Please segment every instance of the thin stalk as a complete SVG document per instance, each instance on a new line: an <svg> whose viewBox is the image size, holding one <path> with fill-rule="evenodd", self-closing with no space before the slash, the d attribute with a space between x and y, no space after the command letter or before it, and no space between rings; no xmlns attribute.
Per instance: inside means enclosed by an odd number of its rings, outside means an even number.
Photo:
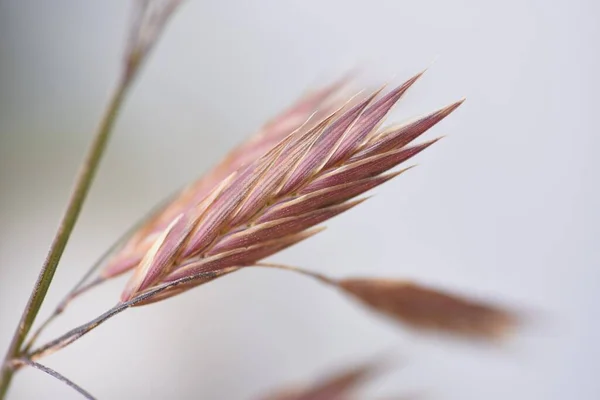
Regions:
<svg viewBox="0 0 600 400"><path fill-rule="evenodd" d="M4 400L15 370L10 360L19 359L22 352L22 346L32 326L44 300L69 239L88 193L122 105L128 91L149 53L155 45L168 21L180 4L181 0L170 0L156 10L149 1L139 2L136 7L137 13L133 24L128 48L125 59L125 67L119 83L111 99L79 173L64 214L50 249L12 339L1 367L0 380L0 400Z"/></svg>
<svg viewBox="0 0 600 400"><path fill-rule="evenodd" d="M106 147L123 101L129 87L130 80L123 80L117 88L109 104L100 126L83 163L68 203L67 207L47 256L15 332L3 363L0 381L0 400L4 398L8 389L13 373L13 369L9 364L12 359L19 358L22 345L34 322L50 286L59 262L67 244L88 193L99 164Z"/></svg>
<svg viewBox="0 0 600 400"><path fill-rule="evenodd" d="M25 358L21 358L13 361L13 364L20 365L27 365L39 370L63 382L75 390L88 400L96 400L91 394L81 387L58 372L46 366Z"/></svg>
<svg viewBox="0 0 600 400"><path fill-rule="evenodd" d="M293 272L313 278L325 284L336 287L339 287L338 281L325 275L308 270L298 267L281 264L265 262L259 262L253 266L271 268L284 270Z"/></svg>

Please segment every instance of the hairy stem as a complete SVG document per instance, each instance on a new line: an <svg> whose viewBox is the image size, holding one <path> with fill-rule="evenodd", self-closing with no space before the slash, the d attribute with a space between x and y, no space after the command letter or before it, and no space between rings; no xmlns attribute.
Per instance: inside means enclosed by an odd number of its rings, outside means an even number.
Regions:
<svg viewBox="0 0 600 400"><path fill-rule="evenodd" d="M25 365L30 366L43 372L63 382L75 390L88 400L95 400L95 398L88 392L75 383L56 371L48 367L33 361L26 358L19 358L21 359L14 360L12 364L19 365Z"/></svg>
<svg viewBox="0 0 600 400"><path fill-rule="evenodd" d="M51 283L62 255L67 244L88 193L111 134L115 122L129 86L129 80L123 80L113 95L101 123L80 170L66 209L50 249L12 339L2 367L2 374L0 380L0 400L4 398L8 389L13 374L13 370L9 363L11 359L19 358L21 347L40 309Z"/></svg>
<svg viewBox="0 0 600 400"><path fill-rule="evenodd" d="M70 302L82 294L104 282L106 279L98 278L83 286L83 282L89 277L87 273L82 279L61 301L50 315L38 328L30 337L30 338L22 350L26 352L33 346L41 334L56 318L62 314Z"/></svg>

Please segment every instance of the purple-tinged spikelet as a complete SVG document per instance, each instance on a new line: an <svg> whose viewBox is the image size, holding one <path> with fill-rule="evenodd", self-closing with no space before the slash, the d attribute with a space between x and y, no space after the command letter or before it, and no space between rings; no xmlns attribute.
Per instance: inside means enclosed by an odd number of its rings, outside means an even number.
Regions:
<svg viewBox="0 0 600 400"><path fill-rule="evenodd" d="M386 115L407 90L422 74L418 74L399 87L380 97L378 91L360 101L351 101L313 123L308 129L305 124L261 150L263 154L246 163L232 163L242 165L238 169L211 182L212 188L190 207L189 202L172 217L168 226L159 233L138 266L121 297L125 301L156 286L195 274L251 265L314 234L309 229L353 207L363 201L351 199L398 175L385 173L430 146L435 140L411 146L411 142L456 109L462 100L406 124L382 131L377 131ZM171 293L181 293L183 288L179 287ZM169 297L167 291L160 298Z"/></svg>

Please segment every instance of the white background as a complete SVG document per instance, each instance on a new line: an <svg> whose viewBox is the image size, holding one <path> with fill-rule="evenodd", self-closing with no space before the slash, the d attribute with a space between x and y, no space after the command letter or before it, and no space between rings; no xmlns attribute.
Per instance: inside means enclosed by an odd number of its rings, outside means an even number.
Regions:
<svg viewBox="0 0 600 400"><path fill-rule="evenodd" d="M465 96L468 102L427 136L449 135L417 158L420 167L374 191L375 198L327 224L330 229L274 259L340 276L364 274L407 278L537 311L538 320L503 347L476 346L432 336L418 335L368 313L344 297L313 282L281 271L254 270L241 272L168 301L126 312L45 362L102 399L172 398L247 399L292 382L305 381L388 352L398 361L397 367L369 385L365 399L387 394L420 393L436 399L600 399L600 324L598 320L600 278L597 242L599 227L598 96L598 3L591 1L294 1L188 1L177 14L127 102L97 180L47 299L53 305L105 248L138 217L171 190L201 174L223 154L309 87L328 82L354 67L363 68L359 86L391 81L397 84L438 59L392 115L393 122L425 112ZM116 79L130 8L125 1L6 1L0 3L0 343L6 347L51 241L79 163ZM113 306L124 284L122 278L81 299L43 338L49 339ZM35 370L19 372L10 393L14 399L78 399L77 393Z"/></svg>

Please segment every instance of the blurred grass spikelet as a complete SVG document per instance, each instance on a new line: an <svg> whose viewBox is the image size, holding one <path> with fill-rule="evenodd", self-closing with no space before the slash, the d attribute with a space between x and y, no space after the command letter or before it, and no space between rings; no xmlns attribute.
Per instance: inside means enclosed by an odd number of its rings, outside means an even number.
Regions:
<svg viewBox="0 0 600 400"><path fill-rule="evenodd" d="M373 378L373 376L380 372L382 365L370 363L349 368L326 377L310 385L304 385L296 387L290 387L279 390L261 398L263 400L344 400L357 399L356 395L360 387Z"/></svg>
<svg viewBox="0 0 600 400"><path fill-rule="evenodd" d="M414 145L410 143L459 107L463 99L415 120L378 131L388 112L423 73L419 74L382 96L381 89L357 102L355 97L328 115L312 123L307 130L306 123L278 141L272 133L254 140L263 154L245 164L241 159L249 160L244 149L254 149L252 145L242 146L242 151L221 170L217 168L213 176L227 175L221 180L198 181L197 186L213 187L207 191L185 192L182 196L188 200L175 199L174 206L166 208L181 210L153 241L137 266L122 295L122 301L126 301L152 288L190 275L251 265L318 232L313 227L361 203L365 199L351 200L357 196L389 180L405 170L391 173L385 173L435 143L437 139ZM161 298L169 297L203 282L191 282L188 286L178 287L172 291L163 292ZM238 169L226 175L230 165L239 165ZM188 198L196 196L204 198L195 204ZM273 146L264 153L265 141Z"/></svg>
<svg viewBox="0 0 600 400"><path fill-rule="evenodd" d="M517 325L517 316L512 312L492 304L466 298L403 280L364 278L347 278L337 281L338 286L347 293L352 295L369 307L374 310L419 329L448 332L467 337L491 339L504 337L510 329Z"/></svg>

